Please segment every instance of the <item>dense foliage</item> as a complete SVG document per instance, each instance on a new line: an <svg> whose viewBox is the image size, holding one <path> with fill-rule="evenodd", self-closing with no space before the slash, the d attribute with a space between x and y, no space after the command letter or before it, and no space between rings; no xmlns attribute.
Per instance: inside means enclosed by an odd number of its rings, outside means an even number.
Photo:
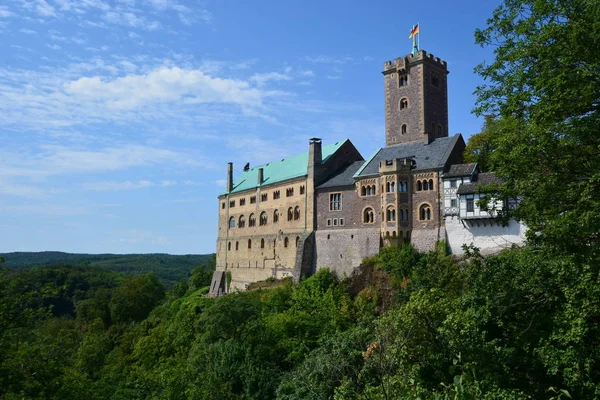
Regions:
<svg viewBox="0 0 600 400"><path fill-rule="evenodd" d="M424 255L409 247L387 248L362 266L362 273L342 282L324 269L299 284L288 283L271 289L246 292L215 299L206 298L207 287L198 287L204 268L167 292L153 274L128 277L91 267L53 267L15 271L3 269L0 276L0 398L173 399L351 399L355 398L450 399L532 399L600 396L600 356L599 297L599 285L591 280L590 270L568 257L548 259L544 254L527 249L516 249L484 258L471 248L462 260L447 256L443 242L437 249Z"/></svg>
<svg viewBox="0 0 600 400"><path fill-rule="evenodd" d="M117 272L134 275L143 274L150 271L154 272L161 282L168 286L172 285L188 278L192 270L199 265L206 264L212 259L213 255L180 255L158 254L128 254L124 255L110 254L78 254L46 251L48 252L17 252L0 254L0 257L5 257L5 267L13 269L31 268L37 266L60 265L85 265L94 266Z"/></svg>

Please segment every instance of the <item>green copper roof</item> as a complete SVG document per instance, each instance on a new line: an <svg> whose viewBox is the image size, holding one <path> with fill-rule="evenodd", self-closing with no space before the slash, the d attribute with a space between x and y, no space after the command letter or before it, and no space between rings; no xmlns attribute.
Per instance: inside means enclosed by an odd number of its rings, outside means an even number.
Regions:
<svg viewBox="0 0 600 400"><path fill-rule="evenodd" d="M261 187L273 184L287 180L300 177L307 175L308 161L308 151L289 157L274 161L261 165L252 168L247 171L241 173L238 177L234 179L233 189L230 193L235 193L261 186ZM343 145L348 139L321 147L322 149L322 164ZM263 168L263 181L262 185L258 185L258 172L259 168ZM222 195L227 194L225 191Z"/></svg>

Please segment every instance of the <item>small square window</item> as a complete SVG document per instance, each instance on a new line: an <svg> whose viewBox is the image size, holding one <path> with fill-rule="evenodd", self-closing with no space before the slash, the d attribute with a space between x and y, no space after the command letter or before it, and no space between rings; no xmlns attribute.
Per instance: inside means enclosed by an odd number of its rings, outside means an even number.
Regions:
<svg viewBox="0 0 600 400"><path fill-rule="evenodd" d="M255 204L256 202L256 196L251 196L250 199L250 204Z"/></svg>
<svg viewBox="0 0 600 400"><path fill-rule="evenodd" d="M332 221L329 217L327 220L327 226L331 226L332 225Z"/></svg>
<svg viewBox="0 0 600 400"><path fill-rule="evenodd" d="M261 193L261 202L264 202L268 200L268 195L267 193L263 193L262 195Z"/></svg>
<svg viewBox="0 0 600 400"><path fill-rule="evenodd" d="M226 204L224 201L222 204L222 209L225 209Z"/></svg>
<svg viewBox="0 0 600 400"><path fill-rule="evenodd" d="M455 180L451 180L450 183L450 187L452 188L456 188L457 181Z"/></svg>
<svg viewBox="0 0 600 400"><path fill-rule="evenodd" d="M340 218L339 221L339 226L344 226L345 223L344 218Z"/></svg>
<svg viewBox="0 0 600 400"><path fill-rule="evenodd" d="M240 206L244 206L246 202L246 199L245 198L241 198L239 202Z"/></svg>
<svg viewBox="0 0 600 400"><path fill-rule="evenodd" d="M338 224L338 220L339 219L335 218L333 220L333 226L337 226Z"/></svg>
<svg viewBox="0 0 600 400"><path fill-rule="evenodd" d="M457 200L455 199L451 199L451 206L452 208L456 208L457 206Z"/></svg>

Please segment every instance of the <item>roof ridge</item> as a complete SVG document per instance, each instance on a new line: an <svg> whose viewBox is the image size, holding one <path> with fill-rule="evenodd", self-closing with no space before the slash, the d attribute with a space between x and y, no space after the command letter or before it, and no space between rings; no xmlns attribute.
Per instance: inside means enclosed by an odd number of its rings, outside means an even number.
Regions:
<svg viewBox="0 0 600 400"><path fill-rule="evenodd" d="M359 177L362 172L367 165L376 157L383 148L381 146L371 157L370 156L353 176L353 178L355 178Z"/></svg>

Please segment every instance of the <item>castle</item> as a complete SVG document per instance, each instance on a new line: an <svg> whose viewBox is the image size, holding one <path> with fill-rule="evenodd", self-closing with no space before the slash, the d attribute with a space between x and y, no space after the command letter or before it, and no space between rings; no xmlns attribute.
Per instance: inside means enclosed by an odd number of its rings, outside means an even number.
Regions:
<svg viewBox="0 0 600 400"><path fill-rule="evenodd" d="M439 240L446 240L452 253L461 253L463 244L473 244L485 252L492 252L523 242L525 226L512 220L506 227L497 222L493 213L480 209L477 202L480 195L478 187L497 181L493 173L480 173L475 163L462 164L465 143L461 133L448 137L447 62L417 49L410 54L384 63L385 115L385 146L365 160L349 139L323 146L320 138L311 138L307 152L247 169L234 181L232 163L228 164L226 191L219 196L217 264L210 291L213 296L246 288L248 284L270 278L292 277L296 280L321 268L331 268L341 276L350 274L364 258L378 253L381 246L396 246L408 241L421 251L431 250ZM495 210L508 205L495 203Z"/></svg>

